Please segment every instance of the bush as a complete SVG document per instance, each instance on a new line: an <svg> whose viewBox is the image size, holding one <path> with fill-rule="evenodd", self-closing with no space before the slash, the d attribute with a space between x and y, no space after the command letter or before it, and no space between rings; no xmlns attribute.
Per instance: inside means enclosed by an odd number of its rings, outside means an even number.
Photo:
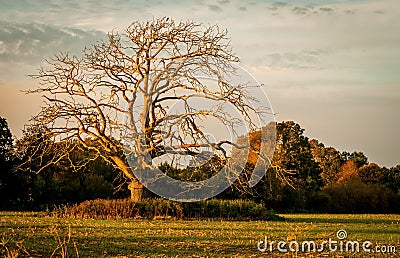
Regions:
<svg viewBox="0 0 400 258"><path fill-rule="evenodd" d="M56 208L52 211L52 215L56 217L62 217L82 219L82 218L105 219L141 218L169 217L182 218L183 214L182 207L177 203L161 199L149 199L138 202L134 202L129 199L108 200L100 199L88 200L72 206L61 206Z"/></svg>
<svg viewBox="0 0 400 258"><path fill-rule="evenodd" d="M251 201L239 200L212 200L189 203L181 203L158 198L159 199L146 199L139 202L134 202L129 199L109 200L98 199L85 201L79 204L71 206L60 206L54 209L51 213L52 216L58 217L75 218L79 219L83 218L104 219L142 218L151 219L163 218L176 219L215 219L238 220L280 220L281 218L271 211L269 211L262 205Z"/></svg>
<svg viewBox="0 0 400 258"><path fill-rule="evenodd" d="M307 200L307 208L312 212L334 212L335 210L334 205L335 207L335 205L332 199L332 198L333 197L326 192L322 191L320 192L316 192L310 195L308 199Z"/></svg>
<svg viewBox="0 0 400 258"><path fill-rule="evenodd" d="M344 184L325 188L322 191L330 196L332 201L331 203L332 207L328 208L327 212L346 213L397 213L400 211L398 202L398 198L393 191L379 184L366 184L360 181L355 181Z"/></svg>
<svg viewBox="0 0 400 258"><path fill-rule="evenodd" d="M191 219L214 219L237 220L278 220L281 218L273 212L268 210L262 205L256 203L252 201L242 200L223 200L213 199L211 200L188 203L184 203L182 204L184 212L186 218Z"/></svg>

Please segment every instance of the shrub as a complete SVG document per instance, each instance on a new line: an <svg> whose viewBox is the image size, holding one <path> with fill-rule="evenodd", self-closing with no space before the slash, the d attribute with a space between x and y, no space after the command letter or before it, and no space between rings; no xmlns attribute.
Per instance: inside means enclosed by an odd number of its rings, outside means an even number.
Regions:
<svg viewBox="0 0 400 258"><path fill-rule="evenodd" d="M79 204L71 206L60 206L55 208L51 213L52 216L59 217L75 218L112 219L135 218L140 218L153 219L157 218L190 219L215 219L238 220L280 220L281 218L271 211L269 211L262 205L252 201L240 200L219 200L215 199L211 200L189 203L181 203L158 198L156 199L146 199L139 202L134 202L129 199L109 200L98 199L85 201Z"/></svg>
<svg viewBox="0 0 400 258"><path fill-rule="evenodd" d="M344 184L325 188L322 190L331 197L332 203L332 207L327 211L332 211L338 213L395 213L399 212L398 199L393 191L379 184L366 184L360 181L355 181Z"/></svg>
<svg viewBox="0 0 400 258"><path fill-rule="evenodd" d="M245 200L223 200L214 199L210 200L190 203L182 203L184 212L186 218L191 219L214 219L237 220L278 220L281 218L273 212L266 209L263 205L255 203L256 202Z"/></svg>
<svg viewBox="0 0 400 258"><path fill-rule="evenodd" d="M307 208L312 212L331 212L335 211L334 205L332 198L332 196L326 192L322 191L320 192L316 192L310 195L307 200Z"/></svg>
<svg viewBox="0 0 400 258"><path fill-rule="evenodd" d="M138 202L134 202L129 199L108 200L100 199L88 200L78 204L69 207L67 206L60 206L53 210L52 215L58 217L78 218L109 219L138 218L171 217L178 218L183 218L183 212L181 207L178 203L172 202L162 199L149 199Z"/></svg>

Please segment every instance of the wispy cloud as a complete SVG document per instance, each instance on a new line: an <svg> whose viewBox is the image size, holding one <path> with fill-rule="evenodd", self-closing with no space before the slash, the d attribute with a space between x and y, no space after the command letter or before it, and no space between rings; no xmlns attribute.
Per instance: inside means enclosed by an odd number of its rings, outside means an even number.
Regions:
<svg viewBox="0 0 400 258"><path fill-rule="evenodd" d="M35 23L21 23L1 22L0 20L0 62L13 63L28 63L32 64L39 63L46 57L51 57L52 53L68 51L76 54L80 54L84 47L104 38L105 34L103 32L95 31L84 31L76 28L60 27L53 26Z"/></svg>
<svg viewBox="0 0 400 258"><path fill-rule="evenodd" d="M39 0L35 1L25 0L16 1L0 0L0 62L1 87L13 87L19 79L19 85L25 85L24 71L36 69L42 60L60 51L79 53L84 47L104 37L104 33L115 29L121 31L134 20L146 20L166 15L177 20L193 20L207 24L217 24L230 32L233 51L241 58L243 66L251 71L258 80L268 85L268 93L272 95L271 101L282 119L293 119L323 136L330 132L320 130L321 124L328 124L332 129L331 137L345 145L355 143L351 135L360 135L355 118L365 121L377 119L376 110L380 109L379 122L373 125L377 128L399 128L400 86L400 53L399 49L400 41L400 6L397 0L286 0L269 1L249 0L242 1L220 0L193 0L152 1L140 0L131 1L121 0L112 1L100 0ZM366 153L387 163L395 161L392 153L397 153L400 137L394 138L388 133L380 140L388 149L387 153L379 153L373 149ZM347 123L347 135L336 136L334 130ZM365 134L374 134L365 126ZM2 94L0 102L9 97ZM9 102L8 109L14 104ZM369 138L363 138L366 143Z"/></svg>
<svg viewBox="0 0 400 258"><path fill-rule="evenodd" d="M264 57L263 63L267 65L268 67L273 68L294 68L299 69L322 68L323 64L321 60L329 55L330 51L317 49L315 50L306 50L294 52L275 53L269 54Z"/></svg>
<svg viewBox="0 0 400 258"><path fill-rule="evenodd" d="M222 12L221 6L220 8L218 5L216 5L210 4L212 5L208 5L208 9L215 12Z"/></svg>

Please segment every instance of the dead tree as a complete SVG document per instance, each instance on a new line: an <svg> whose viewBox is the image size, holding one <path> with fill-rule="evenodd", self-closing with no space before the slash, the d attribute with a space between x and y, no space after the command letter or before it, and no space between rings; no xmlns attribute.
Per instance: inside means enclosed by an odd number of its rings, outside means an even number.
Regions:
<svg viewBox="0 0 400 258"><path fill-rule="evenodd" d="M133 22L124 33L112 32L108 34L108 39L85 49L81 57L63 53L55 56L32 77L40 80L40 86L28 92L42 94L45 104L40 113L33 118L31 126L46 127L55 141L78 140L80 144L120 169L130 181L129 187L132 192L132 199L140 201L143 187L135 177L133 171L151 165L151 159L170 154L197 155L205 148L223 156L227 154L226 147L232 143L226 139L214 143L207 137L199 121L204 121L211 117L218 120L234 131L239 123L247 123L250 127L254 127L251 114L260 112L246 102L251 97L246 90L246 84L234 84L226 79L228 74L236 73L234 63L240 60L232 53L226 30L193 22L176 22L170 18L161 18L142 23L138 21ZM137 158L136 167L129 166L123 154L126 147L123 143L127 131L129 133L130 149ZM231 116L224 103L228 103L243 117L243 121ZM213 87L201 77L215 78ZM86 145L85 139L89 137L97 145ZM182 108L173 112L169 108L177 105ZM197 104L204 100L202 108Z"/></svg>

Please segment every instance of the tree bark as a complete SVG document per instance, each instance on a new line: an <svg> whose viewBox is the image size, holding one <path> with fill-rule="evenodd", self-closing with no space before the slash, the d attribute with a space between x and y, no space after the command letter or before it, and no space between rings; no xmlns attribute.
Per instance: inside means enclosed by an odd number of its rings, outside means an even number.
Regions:
<svg viewBox="0 0 400 258"><path fill-rule="evenodd" d="M128 188L131 192L131 200L135 202L142 200L143 196L144 186L135 178L128 184Z"/></svg>
<svg viewBox="0 0 400 258"><path fill-rule="evenodd" d="M112 156L111 158L115 163L128 178L129 178L130 182L128 185L128 188L131 192L131 200L135 202L142 200L143 196L144 187L134 176L130 168L129 168L121 157L117 156Z"/></svg>

